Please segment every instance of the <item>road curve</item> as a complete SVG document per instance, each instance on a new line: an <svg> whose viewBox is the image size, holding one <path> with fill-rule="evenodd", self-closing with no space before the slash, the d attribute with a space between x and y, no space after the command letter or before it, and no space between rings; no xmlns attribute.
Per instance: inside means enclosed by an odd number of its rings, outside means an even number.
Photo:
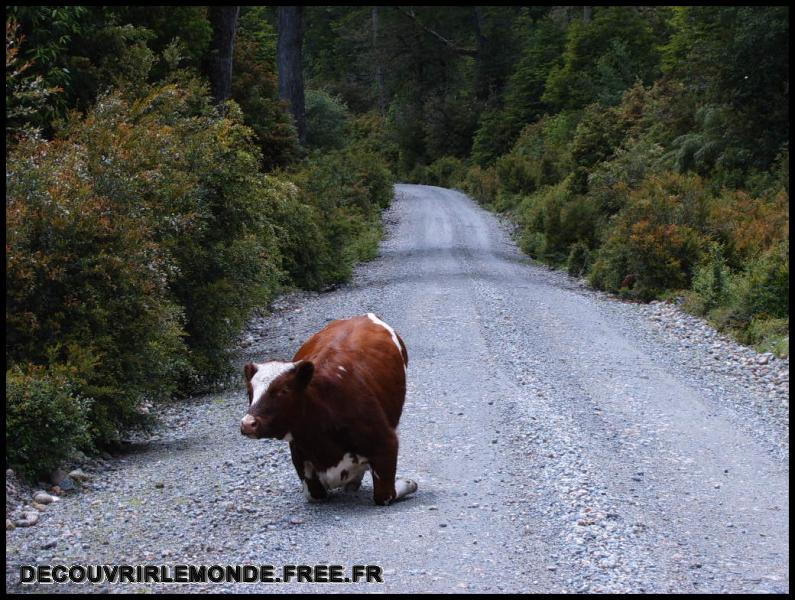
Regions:
<svg viewBox="0 0 795 600"><path fill-rule="evenodd" d="M353 283L252 321L253 344L239 361L290 358L302 341L332 319L373 312L401 333L409 352L408 393L400 428L398 474L418 481L418 493L387 508L373 506L369 475L358 494L337 495L324 505L307 505L292 467L286 443L243 439L237 427L246 405L243 388L165 411L169 430L97 477L96 486L56 505L36 529L8 532L7 590L18 591L15 569L26 561L80 563L314 564L377 565L383 569L383 583L355 584L356 592L788 592L788 457L786 427L767 422L767 399L716 373L699 373L681 366L681 356L631 306L587 290L566 275L529 263L495 218L459 192L429 186L397 185L395 202L386 214L387 234L379 259L358 268ZM351 591L352 584L181 585L179 591ZM82 586L47 587L47 591L87 590ZM41 549L51 537L59 540L54 549Z"/></svg>

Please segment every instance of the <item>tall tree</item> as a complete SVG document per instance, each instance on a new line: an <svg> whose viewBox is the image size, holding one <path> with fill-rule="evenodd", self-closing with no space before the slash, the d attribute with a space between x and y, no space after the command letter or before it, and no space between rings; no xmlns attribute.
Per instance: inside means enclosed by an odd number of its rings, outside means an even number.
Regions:
<svg viewBox="0 0 795 600"><path fill-rule="evenodd" d="M277 57L279 84L279 97L287 102L294 119L300 142L304 143L306 139L305 105L304 90L302 48L303 36L303 6L279 6L278 11L278 34Z"/></svg>
<svg viewBox="0 0 795 600"><path fill-rule="evenodd" d="M213 30L209 59L209 74L213 98L219 104L231 97L232 66L233 62L235 32L240 8L239 6L210 6L209 17Z"/></svg>
<svg viewBox="0 0 795 600"><path fill-rule="evenodd" d="M371 15L372 17L372 40L375 69L375 77L377 89L378 104L379 112L383 115L386 111L386 100L385 95L383 73L381 63L381 57L379 53L379 42L378 38L379 22L379 6L373 6Z"/></svg>

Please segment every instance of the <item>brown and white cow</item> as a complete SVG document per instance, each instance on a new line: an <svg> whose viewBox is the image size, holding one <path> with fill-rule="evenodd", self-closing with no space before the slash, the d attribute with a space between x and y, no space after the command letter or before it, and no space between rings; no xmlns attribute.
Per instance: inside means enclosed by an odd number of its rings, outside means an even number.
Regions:
<svg viewBox="0 0 795 600"><path fill-rule="evenodd" d="M372 471L375 504L385 505L417 490L417 484L410 480L395 478L398 450L397 429L405 397L408 357L404 342L393 329L370 312L368 315L333 321L303 344L290 362L274 361L259 364L249 363L244 368L250 407L241 424L241 434L254 438L275 438L289 441L293 463L309 500L318 501L326 498L329 491L341 487L350 490L357 490L367 469Z"/></svg>

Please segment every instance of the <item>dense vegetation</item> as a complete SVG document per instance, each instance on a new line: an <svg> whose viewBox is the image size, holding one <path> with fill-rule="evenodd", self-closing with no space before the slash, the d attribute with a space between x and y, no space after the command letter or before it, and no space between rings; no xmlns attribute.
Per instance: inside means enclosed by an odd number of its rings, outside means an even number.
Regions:
<svg viewBox="0 0 795 600"><path fill-rule="evenodd" d="M461 188L492 209L510 214L519 225L519 245L532 257L586 278L595 287L635 300L682 297L686 308L757 348L788 356L788 201L789 195L788 8L784 7L622 7L548 8L484 7L475 11L481 27L469 36L446 16L426 14L446 39L455 39L458 45L476 42L506 20L513 26L500 30L503 60L485 52L474 57L448 56L447 77L465 77L468 87L456 93L458 83L449 83L443 95L432 94L421 103L426 110L444 98L471 99L459 114L451 104L444 113L452 124L477 111L478 120L465 143L441 144L429 117L422 118L423 135L402 137L395 129L405 174L413 181ZM477 95L483 77L489 78L488 95ZM393 102L396 115L405 108Z"/></svg>
<svg viewBox="0 0 795 600"><path fill-rule="evenodd" d="M237 20L229 95L221 103L209 90L215 26L208 7L16 7L7 7L6 166L7 462L33 475L54 465L73 448L112 444L127 427L147 424L146 402L203 391L229 377L229 348L251 313L287 286L320 289L348 278L353 262L374 256L380 234L380 211L390 202L393 179L460 187L489 208L508 213L519 225L519 244L530 255L632 300L683 297L687 308L760 349L788 355L788 200L789 188L788 7L306 7L303 11L303 72L306 88L300 140L291 106L280 98L277 58L278 17L273 7L242 7Z"/></svg>
<svg viewBox="0 0 795 600"><path fill-rule="evenodd" d="M352 115L342 102L318 90L310 104L311 139L301 148L285 105L276 95L273 27L260 7L243 12L238 28L231 102L215 105L201 64L210 36L205 9L198 7L14 7L6 24L7 68L6 244L7 462L31 477L54 466L74 448L113 444L128 426L149 424L146 402L194 393L225 381L230 375L229 349L254 308L263 306L286 286L320 289L348 278L354 261L374 257L380 235L380 211L391 201L393 174L379 151L381 120L377 115Z"/></svg>

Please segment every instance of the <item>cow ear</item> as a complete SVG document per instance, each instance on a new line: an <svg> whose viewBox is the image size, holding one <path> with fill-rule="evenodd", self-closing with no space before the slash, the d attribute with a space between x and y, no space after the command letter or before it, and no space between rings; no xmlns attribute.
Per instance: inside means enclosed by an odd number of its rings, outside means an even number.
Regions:
<svg viewBox="0 0 795 600"><path fill-rule="evenodd" d="M295 368L295 380L299 387L306 387L310 382L314 373L314 364L310 361L300 361Z"/></svg>
<svg viewBox="0 0 795 600"><path fill-rule="evenodd" d="M249 363L244 366L244 375L247 382L250 382L254 375L257 371L257 367L254 363Z"/></svg>

